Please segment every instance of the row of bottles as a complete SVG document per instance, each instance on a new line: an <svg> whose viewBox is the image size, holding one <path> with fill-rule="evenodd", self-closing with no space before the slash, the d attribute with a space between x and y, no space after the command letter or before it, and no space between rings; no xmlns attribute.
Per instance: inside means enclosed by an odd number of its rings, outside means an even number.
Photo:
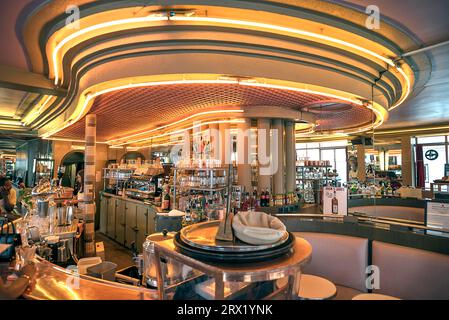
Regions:
<svg viewBox="0 0 449 320"><path fill-rule="evenodd" d="M279 206L288 205L294 204L299 202L298 194L294 192L272 196L268 190L268 189L263 190L259 195L255 187L252 194L248 192L244 193L241 195L239 203L233 205L241 211L254 211L258 208L265 207Z"/></svg>
<svg viewBox="0 0 449 320"><path fill-rule="evenodd" d="M198 194L194 194L184 198L183 201L180 201L180 205L185 213L184 225L188 225L194 223L205 221L216 220L220 220L224 218L225 214L225 209L226 207L225 202L226 196L222 198L221 193L215 193L211 195Z"/></svg>
<svg viewBox="0 0 449 320"><path fill-rule="evenodd" d="M352 183L349 188L350 195L359 195L365 198L374 197L392 197L396 196L396 190L392 186L390 182L379 181L379 185L372 184L356 183Z"/></svg>

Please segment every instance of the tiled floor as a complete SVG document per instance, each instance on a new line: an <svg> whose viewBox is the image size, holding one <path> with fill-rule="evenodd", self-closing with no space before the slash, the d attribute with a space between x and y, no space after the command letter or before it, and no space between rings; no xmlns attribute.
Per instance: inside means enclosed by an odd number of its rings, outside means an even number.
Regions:
<svg viewBox="0 0 449 320"><path fill-rule="evenodd" d="M101 233L96 231L96 236L95 241L104 243L106 261L110 261L115 263L118 265L117 270L125 268L134 264L132 258L132 251L122 246Z"/></svg>

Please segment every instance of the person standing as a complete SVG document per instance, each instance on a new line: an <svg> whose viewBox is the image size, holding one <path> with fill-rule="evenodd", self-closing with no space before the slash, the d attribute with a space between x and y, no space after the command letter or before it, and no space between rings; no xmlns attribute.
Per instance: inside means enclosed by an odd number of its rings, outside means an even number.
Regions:
<svg viewBox="0 0 449 320"><path fill-rule="evenodd" d="M0 178L0 210L2 214L7 213L5 214L12 213L16 204L17 199L16 190L13 188L11 180L5 177L1 177L3 178Z"/></svg>

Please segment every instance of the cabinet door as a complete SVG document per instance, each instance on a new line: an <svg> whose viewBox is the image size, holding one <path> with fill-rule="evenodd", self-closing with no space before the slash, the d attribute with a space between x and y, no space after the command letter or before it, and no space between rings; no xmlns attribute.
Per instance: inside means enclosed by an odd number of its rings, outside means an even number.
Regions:
<svg viewBox="0 0 449 320"><path fill-rule="evenodd" d="M141 205L137 206L137 227L136 240L136 244L137 248L140 253L144 250L142 246L146 238L147 234L147 220L149 208L146 206L139 206Z"/></svg>
<svg viewBox="0 0 449 320"><path fill-rule="evenodd" d="M127 248L131 248L131 244L136 241L136 228L137 230L136 214L138 205L130 202L127 202L125 208L125 222L126 220L125 226L126 224L125 231L125 243L124 243Z"/></svg>
<svg viewBox="0 0 449 320"><path fill-rule="evenodd" d="M125 240L125 215L126 201L124 201L120 199L116 199L116 229L115 240L118 242L123 245Z"/></svg>
<svg viewBox="0 0 449 320"><path fill-rule="evenodd" d="M109 198L103 196L101 197L100 206L100 232L104 234L107 234L107 224L108 204L108 200Z"/></svg>
<svg viewBox="0 0 449 320"><path fill-rule="evenodd" d="M115 215L116 207L116 202L114 198L108 198L107 201L107 225L106 234L111 238L115 239L115 235L116 219Z"/></svg>
<svg viewBox="0 0 449 320"><path fill-rule="evenodd" d="M156 215L156 211L154 208L150 207L149 207L148 211L147 224L147 233L150 234L155 233L155 225Z"/></svg>

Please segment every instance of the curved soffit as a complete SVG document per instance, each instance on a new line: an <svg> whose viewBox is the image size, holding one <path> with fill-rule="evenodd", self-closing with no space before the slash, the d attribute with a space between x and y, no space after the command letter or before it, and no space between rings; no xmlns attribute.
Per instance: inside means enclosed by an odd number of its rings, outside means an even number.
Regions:
<svg viewBox="0 0 449 320"><path fill-rule="evenodd" d="M42 132L47 132L51 128L71 117L79 102L80 90L89 87L84 84L97 85L88 72L97 72L101 64L112 67L111 61L115 61L117 66L127 67L124 62L137 55L143 56L157 64L161 58L153 59L156 54L162 56L180 54L186 56L186 52L199 53L207 52L227 56L228 61L237 56L251 57L254 61L271 60L272 68L300 65L303 70L327 77L337 73L338 84L323 87L342 89L341 81L346 82L352 90L341 90L370 101L369 87L379 75L379 71L386 70L382 78L376 82L375 101L386 108L403 99L406 83L404 76L383 60L346 48L342 45L289 32L251 25L205 21L157 21L156 27L133 25L111 29L97 30L73 39L60 49L60 53L67 52L60 60L61 64L60 72L69 88L69 96L62 101L55 101L46 120L36 119ZM387 26L377 33L369 32L360 26L362 15L328 4L323 6L311 8L301 1L295 1L302 9L281 1L277 3L260 1L270 12L256 12L249 1L230 1L226 4L235 8L218 7L216 1L198 1L202 4L195 6L199 13L207 9L208 17L213 15L241 21L281 21L284 29L299 25L313 31L355 41L386 57L391 61L402 49L381 32L390 31L389 37L401 41L404 47L413 45L413 41L399 31ZM39 38L41 42L39 50L42 57L49 57L47 70L52 77L51 57L52 51L57 45L53 40L68 38L73 31L63 28L58 30L56 21L63 21L48 8L56 4L51 3L28 20L33 21L36 16L52 18L42 30ZM87 5L88 1L80 1L81 9L92 14L84 16L81 25L87 28L91 22L96 24L117 19L123 19L130 14L145 16L152 10L160 8L156 6L126 8L100 13L94 11L102 6ZM224 68L217 73L251 77L273 75L272 70L262 69L265 74L235 71L235 68ZM307 83L302 75L286 77L273 77L269 78ZM34 51L32 32L28 30L26 39L29 50ZM410 68L406 63L403 67L413 84L412 62ZM118 2L110 1L107 7L111 10L118 7ZM329 12L341 12L338 19L330 17ZM202 68L182 72L211 72ZM172 6L178 8L190 8L198 2L190 1L191 6ZM117 73L102 67L102 72ZM39 64L36 60L32 63L39 70ZM120 79L115 75L106 80ZM128 1L129 6L138 2ZM340 17L348 17L346 23ZM217 6L203 6L207 3ZM320 22L325 21L330 25L325 25ZM236 9L244 5L245 9ZM52 120L50 125L44 124Z"/></svg>

